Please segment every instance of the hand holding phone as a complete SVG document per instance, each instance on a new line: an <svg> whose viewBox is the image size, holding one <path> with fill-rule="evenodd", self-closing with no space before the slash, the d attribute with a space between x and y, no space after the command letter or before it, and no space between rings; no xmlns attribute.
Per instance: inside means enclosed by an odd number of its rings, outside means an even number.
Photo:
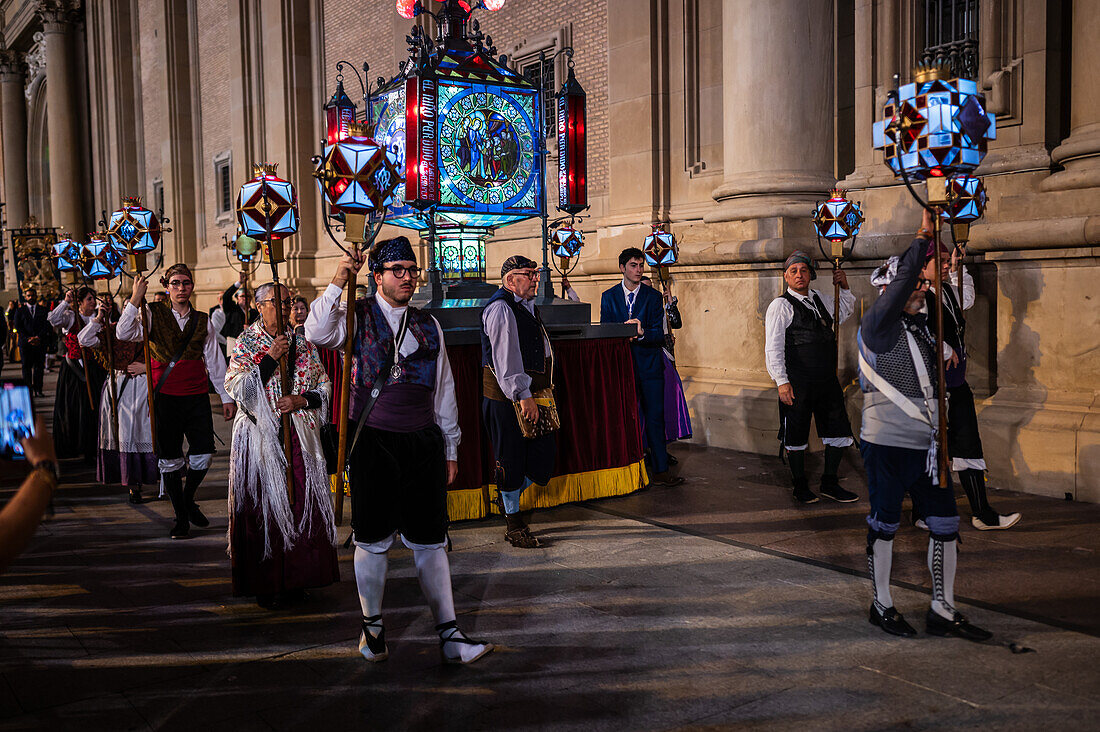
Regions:
<svg viewBox="0 0 1100 732"><path fill-rule="evenodd" d="M29 388L21 382L5 382L0 387L0 458L12 460L25 460L26 456L23 441L28 438L34 438L35 430L33 408Z"/></svg>

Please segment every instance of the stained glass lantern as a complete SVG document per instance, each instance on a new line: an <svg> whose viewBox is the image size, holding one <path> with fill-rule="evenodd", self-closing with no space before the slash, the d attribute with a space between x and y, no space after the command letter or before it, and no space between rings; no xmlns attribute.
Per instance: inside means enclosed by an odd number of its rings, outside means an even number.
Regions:
<svg viewBox="0 0 1100 732"><path fill-rule="evenodd" d="M88 242L81 248L81 266L86 276L94 280L105 279L110 279L119 275L123 261L123 256L115 247L107 235L100 233L90 234Z"/></svg>
<svg viewBox="0 0 1100 732"><path fill-rule="evenodd" d="M314 174L333 214L347 213L366 214L380 210L394 202L394 194L402 178L397 154L382 147L368 135L365 126L351 122L347 135L341 140L325 148L324 154Z"/></svg>
<svg viewBox="0 0 1100 732"><path fill-rule="evenodd" d="M335 92L332 97L324 106L326 121L326 144L331 145L344 139L348 136L348 126L355 120L355 105L346 94L343 87L342 80L338 78Z"/></svg>
<svg viewBox="0 0 1100 732"><path fill-rule="evenodd" d="M59 272L80 272L81 244L62 234L62 238L55 242L53 246L53 257L56 261L57 268Z"/></svg>
<svg viewBox="0 0 1100 732"><path fill-rule="evenodd" d="M645 238L643 250L647 264L652 267L664 267L676 263L678 259L678 243L674 235L666 230L660 225L654 225L652 233Z"/></svg>
<svg viewBox="0 0 1100 732"><path fill-rule="evenodd" d="M565 260L578 256L579 252L583 245L583 236L581 232L568 226L562 226L553 232L553 251L554 255Z"/></svg>
<svg viewBox="0 0 1100 732"><path fill-rule="evenodd" d="M407 66L410 71L383 86L371 96L370 117L377 141L394 154L404 166L405 185L388 211L387 224L423 231L426 227L422 211L434 209L437 227L490 230L541 215L542 203L539 181L539 137L543 128L540 88L492 53L490 48L467 32L471 4L445 0L438 12L443 39L432 54L417 48Z"/></svg>
<svg viewBox="0 0 1100 732"><path fill-rule="evenodd" d="M112 213L108 223L107 235L118 252L143 253L155 250L161 240L161 227L157 216L150 210L142 206L140 197L128 197L122 199L122 208Z"/></svg>
<svg viewBox="0 0 1100 732"><path fill-rule="evenodd" d="M900 87L896 98L891 98L884 109L884 119L873 125L873 139L875 148L884 150L885 161L897 176L904 175L913 180L970 173L980 164L986 153L988 142L996 138L995 115L985 110L985 96L979 93L976 82L963 78L950 78L949 68L942 64L933 63L919 66L915 72L915 82Z"/></svg>
<svg viewBox="0 0 1100 732"><path fill-rule="evenodd" d="M840 190L834 188L828 200L818 205L813 212L812 221L818 235L832 243L831 255L836 260L844 257L843 242L858 235L865 219L859 203L848 200Z"/></svg>
<svg viewBox="0 0 1100 732"><path fill-rule="evenodd" d="M971 222L982 217L984 213L987 201L987 196L982 179L969 176L956 176L948 180L946 193L948 202L942 216L951 223L958 223Z"/></svg>
<svg viewBox="0 0 1100 732"><path fill-rule="evenodd" d="M242 233L265 244L270 261L284 262L281 240L296 233L299 227L299 213L296 193L293 184L276 176L277 165L273 163L254 164L254 177L243 185L238 193L236 210L239 229Z"/></svg>
<svg viewBox="0 0 1100 732"><path fill-rule="evenodd" d="M557 120L559 209L575 215L588 207L586 175L587 171L586 144L586 94L576 79L571 63L568 76L557 96Z"/></svg>

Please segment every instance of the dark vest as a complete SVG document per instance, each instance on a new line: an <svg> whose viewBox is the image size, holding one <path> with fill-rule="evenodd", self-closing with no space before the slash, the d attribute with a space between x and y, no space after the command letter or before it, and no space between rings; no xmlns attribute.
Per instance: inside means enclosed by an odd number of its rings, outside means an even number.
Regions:
<svg viewBox="0 0 1100 732"><path fill-rule="evenodd" d="M437 363L441 345L438 331L432 316L410 305L408 330L416 340L418 349L400 361L402 374L395 380L390 373L384 375L382 394L368 418L368 425L393 431L414 431L410 429L396 429L397 422L405 423L401 415L388 415L391 410L416 412L418 418L425 412L428 420L432 420L432 397L435 387ZM386 356L395 336L374 297L368 297L356 301L356 332L353 344L352 385L350 416L353 421L357 419L373 385L379 378Z"/></svg>
<svg viewBox="0 0 1100 732"><path fill-rule="evenodd" d="M957 354L959 361L957 366L946 365L945 377L946 385L953 388L962 385L966 381L965 321L961 304L955 294L954 288L944 281L943 286L943 308L944 340ZM929 290L926 294L926 309L930 314L935 312L935 293ZM935 321L929 316L929 329L935 331Z"/></svg>
<svg viewBox="0 0 1100 732"><path fill-rule="evenodd" d="M785 362L788 378L794 383L829 381L836 378L837 362L837 348L832 328L833 320L821 305L822 315L816 315L801 301L786 291L782 297L792 305L794 315L785 332ZM819 304L820 299L811 295Z"/></svg>
<svg viewBox="0 0 1100 732"><path fill-rule="evenodd" d="M536 307L534 316L522 305L516 302L514 294L505 288L499 288L485 305L487 306L497 301L504 301L510 308L516 321L522 362L525 373L532 377L531 392L550 387L551 366L548 367L548 358L543 337L544 327ZM482 321L481 332L483 370L485 375L482 382L495 381L488 369L492 364L492 344Z"/></svg>

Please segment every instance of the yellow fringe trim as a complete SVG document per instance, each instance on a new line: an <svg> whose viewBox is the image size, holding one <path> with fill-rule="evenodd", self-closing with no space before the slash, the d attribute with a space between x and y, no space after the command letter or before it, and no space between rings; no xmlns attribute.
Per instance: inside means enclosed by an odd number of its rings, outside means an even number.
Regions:
<svg viewBox="0 0 1100 732"><path fill-rule="evenodd" d="M640 461L623 467L584 472L555 477L546 486L532 485L521 495L521 509L549 508L568 503L628 494L643 488L649 480L643 462ZM447 492L449 519L454 521L483 518L491 513L498 513L496 506L490 502L489 497L495 494L496 486L491 484L483 488Z"/></svg>

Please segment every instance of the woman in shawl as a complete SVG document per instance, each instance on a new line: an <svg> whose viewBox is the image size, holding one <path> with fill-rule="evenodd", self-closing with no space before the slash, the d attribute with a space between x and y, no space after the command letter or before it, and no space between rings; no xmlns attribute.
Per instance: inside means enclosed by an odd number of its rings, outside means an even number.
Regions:
<svg viewBox="0 0 1100 732"><path fill-rule="evenodd" d="M230 521L229 544L235 596L256 596L261 607L274 608L301 597L306 588L322 587L338 581L335 526L327 472L320 441L320 429L330 411L331 383L323 368L316 348L301 335L277 333L277 307L282 308L283 323L287 325L291 302L287 288L266 283L255 292L260 318L243 330L233 349L225 378L226 390L239 406L232 437L229 504ZM293 479L293 501L289 499L280 419L282 414L290 414ZM291 394L283 396L277 360L286 355L291 374Z"/></svg>

